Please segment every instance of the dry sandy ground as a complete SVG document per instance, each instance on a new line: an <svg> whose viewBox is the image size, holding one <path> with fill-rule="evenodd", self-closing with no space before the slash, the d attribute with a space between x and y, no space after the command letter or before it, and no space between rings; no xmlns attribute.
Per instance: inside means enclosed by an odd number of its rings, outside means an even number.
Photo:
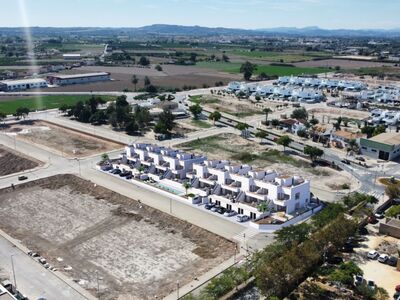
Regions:
<svg viewBox="0 0 400 300"><path fill-rule="evenodd" d="M87 66L67 71L61 72L64 74L73 74L97 72L111 72L112 81L59 87L55 88L51 88L51 91L72 91L76 92L89 91L121 91L125 89L134 90L134 86L131 82L132 75L137 75L139 82L136 88L142 88L144 84L144 77L148 76L153 84L157 86L168 87L177 87L181 88L185 85L190 86L196 86L200 89L204 83L213 87L216 82L223 81L226 85L229 81L241 79L241 75L230 74L208 69L187 66L162 65L163 71L159 72L153 68L125 67L111 67Z"/></svg>
<svg viewBox="0 0 400 300"><path fill-rule="evenodd" d="M398 255L398 248L399 240L388 236L374 235L369 235L367 242L362 243L360 248L355 249L356 255L355 253L354 258L357 262L359 267L363 270L365 279L374 281L377 285L386 289L390 296L394 294L396 285L400 284L400 272L394 267L381 263L376 260L371 260L366 257L367 252L371 250L376 250L380 253L385 253L389 255Z"/></svg>
<svg viewBox="0 0 400 300"><path fill-rule="evenodd" d="M356 184L350 174L333 170L327 167L319 167L313 168L309 167L309 163L305 160L299 157L294 156L295 159L305 164L303 165L295 165L288 163L276 162L264 160L256 160L250 163L254 169L275 170L281 174L290 176L294 175L298 175L311 181L311 187L328 191L335 191L340 190L340 186L345 183L350 184L351 188L355 188ZM273 149L282 150L282 146L266 145L261 145L258 140L254 141L242 138L240 136L232 134L222 134L215 137L212 143L217 143L217 147L207 146L208 142L203 145L207 145L200 150L196 149L188 148L184 143L179 146L188 151L198 154L204 154L211 160L230 160L234 163L239 164L243 164L239 161L232 160L232 155L242 152L247 152L256 154Z"/></svg>
<svg viewBox="0 0 400 300"><path fill-rule="evenodd" d="M294 63L295 66L302 67L330 67L335 68L333 67L339 66L343 69L354 69L368 67L394 66L393 65L395 64L390 63L386 63L366 61L351 60L339 59L327 59L323 60L307 61L302 62Z"/></svg>
<svg viewBox="0 0 400 300"><path fill-rule="evenodd" d="M116 149L122 148L122 145L115 143L109 142L105 140L76 132L68 129L63 128L51 123L42 121L36 121L29 123L12 125L11 128L7 129L8 134L17 136L17 138L40 146L67 157L84 157L109 151Z"/></svg>
<svg viewBox="0 0 400 300"><path fill-rule="evenodd" d="M186 284L230 257L234 251L234 244L209 232L144 205L136 201L71 175L59 175L17 186L15 191L8 189L0 190L0 227L11 235L21 240L27 247L37 251L59 269L68 264L73 269L67 273L79 282L82 286L95 293L98 277L101 291L101 299L149 299L160 298L169 294L175 289L177 280L182 285ZM63 258L62 263L56 258Z"/></svg>
<svg viewBox="0 0 400 300"><path fill-rule="evenodd" d="M41 162L33 158L25 156L21 153L7 147L0 145L0 176L3 176L24 171L38 167L41 163Z"/></svg>
<svg viewBox="0 0 400 300"><path fill-rule="evenodd" d="M311 117L312 114L316 118L322 121L323 117L324 117L326 123L328 119L333 120L339 117L339 116L346 117L352 119L362 120L368 117L369 117L369 112L365 111L353 110L341 108L321 107L317 107L319 108L314 108L308 109L308 112Z"/></svg>

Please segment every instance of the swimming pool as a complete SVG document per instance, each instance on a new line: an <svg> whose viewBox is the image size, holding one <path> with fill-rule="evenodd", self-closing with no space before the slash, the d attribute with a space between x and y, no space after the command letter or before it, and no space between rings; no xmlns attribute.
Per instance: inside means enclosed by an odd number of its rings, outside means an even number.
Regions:
<svg viewBox="0 0 400 300"><path fill-rule="evenodd" d="M165 185L161 183L156 183L156 186L159 187L159 188L172 193L178 195L180 195L184 193L182 190L179 190L169 186Z"/></svg>

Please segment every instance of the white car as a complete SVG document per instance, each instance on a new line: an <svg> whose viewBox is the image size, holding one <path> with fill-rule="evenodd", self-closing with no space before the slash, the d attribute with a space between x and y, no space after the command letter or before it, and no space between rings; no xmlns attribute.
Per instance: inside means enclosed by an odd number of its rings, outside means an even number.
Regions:
<svg viewBox="0 0 400 300"><path fill-rule="evenodd" d="M386 263L386 262L389 258L390 257L386 254L381 254L380 256L379 254L378 261L382 263Z"/></svg>
<svg viewBox="0 0 400 300"><path fill-rule="evenodd" d="M371 259L376 259L379 255L379 254L376 250L372 250L368 252L367 257Z"/></svg>
<svg viewBox="0 0 400 300"><path fill-rule="evenodd" d="M229 217L235 216L237 213L235 211L231 210L230 211L226 211L224 214L224 216Z"/></svg>
<svg viewBox="0 0 400 300"><path fill-rule="evenodd" d="M250 219L249 216L245 215L237 215L236 218L237 222L241 222L240 223L248 221Z"/></svg>

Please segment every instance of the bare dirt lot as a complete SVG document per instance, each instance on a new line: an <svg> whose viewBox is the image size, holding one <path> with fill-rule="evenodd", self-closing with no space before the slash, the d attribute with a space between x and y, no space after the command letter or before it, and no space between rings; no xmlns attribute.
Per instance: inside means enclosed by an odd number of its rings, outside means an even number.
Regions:
<svg viewBox="0 0 400 300"><path fill-rule="evenodd" d="M94 293L97 288L97 278L99 278L101 299L148 299L161 298L172 292L176 288L177 280L182 286L230 257L234 251L233 243L200 228L151 208L131 199L71 175L59 175L16 186L16 190L6 189L0 190L0 227L12 236L19 239L29 248L37 251L53 265L61 269L65 266L71 266L72 270L66 272L84 287Z"/></svg>
<svg viewBox="0 0 400 300"><path fill-rule="evenodd" d="M348 173L336 171L327 167L314 167L313 169L308 161L296 155L290 155L288 150L284 155L281 151L283 147L270 144L261 144L257 141L248 140L233 134L221 134L214 136L182 144L178 147L197 154L205 154L209 159L224 160L230 160L236 164L241 164L246 163L252 165L253 169L275 170L279 173L285 175L299 175L306 179L311 180L311 186L315 188L330 191L341 190L341 186L346 183L352 188L356 188L356 184Z"/></svg>
<svg viewBox="0 0 400 300"><path fill-rule="evenodd" d="M88 66L61 72L64 74L73 74L97 72L111 72L112 81L94 83L78 85L66 86L52 88L51 91L65 91L72 92L95 91L121 91L125 89L134 90L134 86L131 82L132 75L134 74L138 77L139 81L136 88L142 88L144 85L144 77L148 75L153 85L164 87L177 87L181 88L185 85L190 86L195 86L200 88L205 84L210 86L214 86L216 82L223 81L226 85L229 81L238 80L242 77L239 75L224 73L209 69L188 66L162 65L163 71L159 72L153 68L125 67L110 67Z"/></svg>
<svg viewBox="0 0 400 300"><path fill-rule="evenodd" d="M369 117L369 112L365 111L355 110L346 109L342 108L326 107L319 107L317 108L313 108L307 109L308 113L321 121L324 119L325 122L336 119L340 116L344 118L352 119L357 120L362 120L368 117Z"/></svg>
<svg viewBox="0 0 400 300"><path fill-rule="evenodd" d="M28 157L14 150L8 148L4 146L0 145L0 176L3 176L24 171L38 167L41 163L40 161L33 159L35 158Z"/></svg>
<svg viewBox="0 0 400 300"><path fill-rule="evenodd" d="M104 140L99 138L80 133L61 127L49 122L39 121L34 121L27 123L21 123L13 125L6 130L7 134L12 135L16 135L17 138L43 147L67 157L84 157L109 151L116 149L122 148L122 145Z"/></svg>

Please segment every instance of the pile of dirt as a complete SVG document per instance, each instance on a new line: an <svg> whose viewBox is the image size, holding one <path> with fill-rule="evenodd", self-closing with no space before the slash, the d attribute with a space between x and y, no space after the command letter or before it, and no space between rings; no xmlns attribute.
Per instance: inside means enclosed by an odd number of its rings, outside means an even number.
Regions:
<svg viewBox="0 0 400 300"><path fill-rule="evenodd" d="M38 167L40 164L40 162L32 158L28 158L28 157L22 154L11 149L7 148L3 146L0 146L0 176L3 176L24 171Z"/></svg>

